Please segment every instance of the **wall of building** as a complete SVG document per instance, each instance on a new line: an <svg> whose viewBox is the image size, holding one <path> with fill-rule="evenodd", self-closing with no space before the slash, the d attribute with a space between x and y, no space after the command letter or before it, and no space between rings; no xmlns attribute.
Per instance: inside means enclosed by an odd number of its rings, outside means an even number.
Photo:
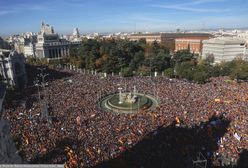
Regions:
<svg viewBox="0 0 248 168"><path fill-rule="evenodd" d="M131 40L136 41L134 40L146 39L147 42L150 43L154 41L160 42L162 44L172 52L179 50L179 42L183 44L180 44L180 48L192 48L192 52L197 51L199 54L201 51L202 46L201 41L205 39L208 39L213 36L209 34L199 33L162 33L160 34L137 34L128 36L128 39ZM176 44L176 39L178 39L178 44ZM200 40L200 42L195 42L196 40ZM181 42L179 41L180 39L181 41ZM183 39L183 43L182 41Z"/></svg>
<svg viewBox="0 0 248 168"><path fill-rule="evenodd" d="M245 54L245 48L244 41L242 40L221 39L220 39L219 39L214 40L208 41L209 40L203 41L203 48L202 57L205 58L210 54L212 54L214 57L214 63L220 63L223 61L231 61L237 57L246 55Z"/></svg>
<svg viewBox="0 0 248 168"><path fill-rule="evenodd" d="M31 43L28 45L24 46L24 53L25 57L35 57L35 46Z"/></svg>
<svg viewBox="0 0 248 168"><path fill-rule="evenodd" d="M2 51L0 54L0 73L3 77L4 78L6 83L19 89L22 89L26 87L27 83L27 76L25 66L25 60L24 56L19 54L15 51L11 51L7 52L5 51L4 55Z"/></svg>
<svg viewBox="0 0 248 168"><path fill-rule="evenodd" d="M209 39L209 37L187 37L183 38L176 38L175 41L175 52L181 50L190 50L191 53L195 53L200 54L202 53L202 45L203 47L202 42L204 40Z"/></svg>
<svg viewBox="0 0 248 168"><path fill-rule="evenodd" d="M151 43L155 41L159 42L160 44L161 40L161 34L135 34L137 35L132 35L128 36L128 39L132 41L139 41L141 39L145 39L147 43Z"/></svg>
<svg viewBox="0 0 248 168"><path fill-rule="evenodd" d="M55 59L61 58L61 57L70 55L69 54L69 48L70 42L64 39L60 39L58 35L59 34L55 34L53 28L50 26L44 23L42 23L41 30L38 34L38 44L37 42L35 46L36 50L36 53L35 53L38 58Z"/></svg>

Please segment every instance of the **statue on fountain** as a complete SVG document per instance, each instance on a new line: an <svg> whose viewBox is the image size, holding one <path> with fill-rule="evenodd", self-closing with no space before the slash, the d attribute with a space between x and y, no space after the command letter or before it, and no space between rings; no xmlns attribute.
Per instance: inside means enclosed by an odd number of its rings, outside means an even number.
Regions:
<svg viewBox="0 0 248 168"><path fill-rule="evenodd" d="M134 89L132 93L132 91L127 94L121 92L122 88L118 88L119 90L119 104L123 104L121 103L126 102L132 104L136 102L138 97L137 98L136 92L136 88L134 85Z"/></svg>

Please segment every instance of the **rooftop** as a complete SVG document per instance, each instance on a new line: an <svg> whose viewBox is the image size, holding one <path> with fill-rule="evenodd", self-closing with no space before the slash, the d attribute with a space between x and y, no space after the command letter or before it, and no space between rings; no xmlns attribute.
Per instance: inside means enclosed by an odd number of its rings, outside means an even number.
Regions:
<svg viewBox="0 0 248 168"><path fill-rule="evenodd" d="M210 37L213 35L206 33L153 33L149 34L133 34L129 36L157 36L172 37L200 37L198 36L203 37Z"/></svg>
<svg viewBox="0 0 248 168"><path fill-rule="evenodd" d="M149 34L132 34L129 36L161 36L161 33L151 33Z"/></svg>
<svg viewBox="0 0 248 168"><path fill-rule="evenodd" d="M242 39L236 38L212 38L214 39L204 40L203 39L203 43L218 44L237 44L246 43L246 41Z"/></svg>

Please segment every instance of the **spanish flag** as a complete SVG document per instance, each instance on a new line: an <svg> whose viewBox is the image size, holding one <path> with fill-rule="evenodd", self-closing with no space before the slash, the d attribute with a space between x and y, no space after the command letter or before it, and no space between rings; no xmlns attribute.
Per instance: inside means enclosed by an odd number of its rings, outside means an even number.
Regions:
<svg viewBox="0 0 248 168"><path fill-rule="evenodd" d="M218 99L215 99L215 102L220 102L222 100Z"/></svg>
<svg viewBox="0 0 248 168"><path fill-rule="evenodd" d="M29 143L28 138L25 139L26 145L30 144Z"/></svg>
<svg viewBox="0 0 248 168"><path fill-rule="evenodd" d="M27 146L29 143L29 141L26 135L24 134L23 133L23 138Z"/></svg>
<svg viewBox="0 0 248 168"><path fill-rule="evenodd" d="M122 144L124 144L124 143L121 138L120 140L119 138L118 142Z"/></svg>
<svg viewBox="0 0 248 168"><path fill-rule="evenodd" d="M180 120L177 116L175 119L176 120L176 124L180 124Z"/></svg>
<svg viewBox="0 0 248 168"><path fill-rule="evenodd" d="M79 125L81 124L81 120L80 116L77 116L76 121L78 126Z"/></svg>
<svg viewBox="0 0 248 168"><path fill-rule="evenodd" d="M87 148L86 151L90 156L91 157L93 157L93 155L91 151L89 151L91 150Z"/></svg>

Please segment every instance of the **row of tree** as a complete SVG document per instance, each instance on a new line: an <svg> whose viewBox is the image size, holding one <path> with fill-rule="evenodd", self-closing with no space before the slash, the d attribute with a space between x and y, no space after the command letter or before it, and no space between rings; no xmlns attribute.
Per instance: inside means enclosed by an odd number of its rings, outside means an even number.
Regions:
<svg viewBox="0 0 248 168"><path fill-rule="evenodd" d="M170 77L175 77L184 78L190 81L193 81L199 83L204 83L208 81L210 77L226 76L230 76L232 80L233 79L242 80L247 80L248 78L248 62L243 60L237 59L230 62L224 62L220 64L213 66L206 61L207 60L202 60L198 62L195 62L194 60L178 63L173 68L169 68L165 70L165 74Z"/></svg>
<svg viewBox="0 0 248 168"><path fill-rule="evenodd" d="M146 71L162 71L170 67L170 63L171 57L168 49L156 42L149 44L146 43L145 40L136 41L120 40L91 40L83 40L80 48L74 47L70 48L70 62L80 68L93 69L98 71L110 73L113 72L118 72L122 71L124 74L129 75L133 72L139 72L145 74L149 73Z"/></svg>
<svg viewBox="0 0 248 168"><path fill-rule="evenodd" d="M172 55L167 48L166 48L161 44L156 42L148 43L143 39L138 41L120 40L109 39L105 40L88 39L82 41L81 45L76 47L75 46L70 48L70 56L61 60L57 60L49 63L54 65L59 64L71 64L79 68L91 70L95 70L99 72L114 73L122 72L123 76L142 75L151 75L153 71L161 72L170 77L184 78L188 80L203 83L207 82L210 77L223 76L229 75L232 79L238 79L247 80L248 76L248 64L245 60L238 59L231 62L224 62L218 65L212 66L213 56L209 55L206 60L201 60L199 55L193 54L188 50L178 51ZM47 60L36 60L32 59L28 61L37 64L47 64Z"/></svg>

